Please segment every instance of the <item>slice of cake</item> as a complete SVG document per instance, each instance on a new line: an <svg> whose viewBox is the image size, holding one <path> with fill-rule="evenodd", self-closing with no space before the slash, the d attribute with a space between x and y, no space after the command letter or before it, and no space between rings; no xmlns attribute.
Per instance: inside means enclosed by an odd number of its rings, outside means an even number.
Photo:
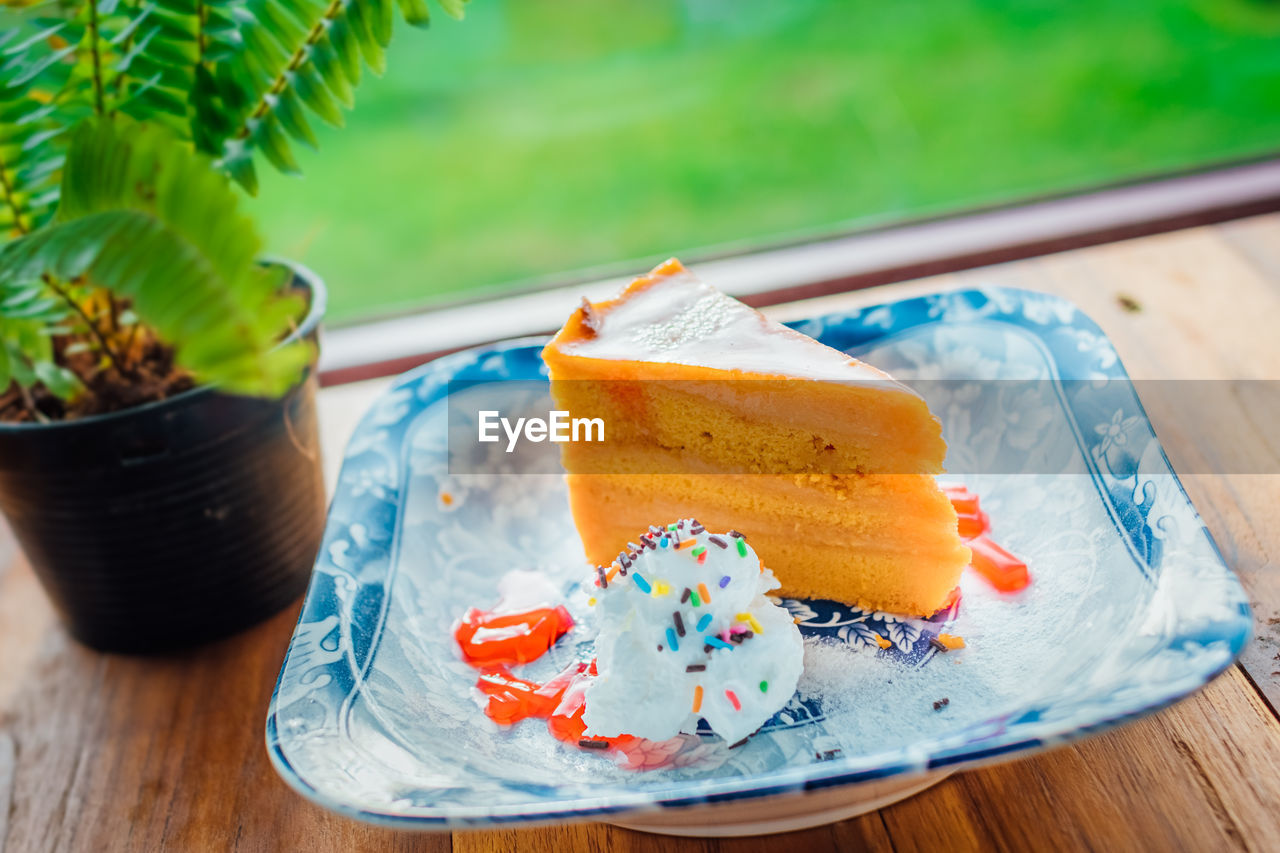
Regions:
<svg viewBox="0 0 1280 853"><path fill-rule="evenodd" d="M957 514L933 478L941 472L946 448L939 423L920 396L882 372L775 322L698 280L673 259L632 282L616 299L580 307L544 351L556 405L574 417L603 418L607 440L562 444L573 516L590 560L607 565L629 548L628 539L656 518L694 517L709 528L741 531L782 584L782 595L834 599L868 608L911 614L930 614L943 607L970 557L957 532Z"/></svg>

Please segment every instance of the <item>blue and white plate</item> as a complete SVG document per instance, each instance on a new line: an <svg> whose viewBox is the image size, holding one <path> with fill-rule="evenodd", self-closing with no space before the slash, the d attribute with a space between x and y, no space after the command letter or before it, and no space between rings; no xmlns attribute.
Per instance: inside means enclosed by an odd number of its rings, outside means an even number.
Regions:
<svg viewBox="0 0 1280 853"><path fill-rule="evenodd" d="M556 742L539 720L504 729L489 722L469 695L477 673L458 659L448 628L467 607L492 604L497 578L515 567L545 571L589 627L577 582L586 568L557 471L450 475L446 410L450 394L484 393L491 380L524 380L536 395L546 384L539 339L507 342L445 357L402 377L369 411L349 444L310 588L270 706L265 733L272 760L286 781L315 802L356 818L410 828L452 828L593 818L666 833L717 834L780 831L850 816L908 795L957 768L1059 745L1158 710L1205 685L1234 661L1251 632L1246 599L1167 462L1109 341L1091 320L1057 297L1015 290L989 289L946 293L800 322L796 328L906 379L1031 379L1056 392L1002 415L998 400L984 410L949 383L927 396L954 454L993 454L960 460L965 471L1039 471L964 475L993 521L993 537L1028 561L1034 582L1019 595L1000 595L967 572L961 606L928 622L865 612L827 601L786 601L807 634L806 670L795 698L746 745L731 750L715 736L696 738L664 769L636 772L617 768L606 756ZM579 627L526 673L536 680L589 653L588 631ZM928 639L942 630L966 638L966 650L938 654ZM1023 469L1007 455L1058 461Z"/></svg>

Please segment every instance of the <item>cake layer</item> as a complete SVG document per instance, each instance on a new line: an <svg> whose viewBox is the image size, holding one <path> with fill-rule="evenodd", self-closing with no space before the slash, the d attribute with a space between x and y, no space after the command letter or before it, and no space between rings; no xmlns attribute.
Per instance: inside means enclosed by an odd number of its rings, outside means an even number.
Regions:
<svg viewBox="0 0 1280 853"><path fill-rule="evenodd" d="M633 380L573 378L552 380L551 394L557 406L579 417L601 418L606 426L604 447L617 450L642 445L674 450L737 473L941 473L945 447L939 426L920 397L900 392L897 383L854 384L790 379L697 379ZM572 470L579 470L575 456L579 445L566 445L565 464ZM684 470L678 467L646 470L651 473ZM624 469L606 467L600 471L607 473Z"/></svg>
<svg viewBox="0 0 1280 853"><path fill-rule="evenodd" d="M713 527L739 529L781 580L783 595L831 598L867 608L928 615L942 607L970 557L956 534L956 515L949 501L926 475L880 475L861 477L758 475L624 475L570 474L569 479L571 509L589 559L607 565L652 518L670 517L680 510Z"/></svg>
<svg viewBox="0 0 1280 853"><path fill-rule="evenodd" d="M720 467L677 451L649 447L601 448L593 445L574 448L570 482L596 481L598 488L616 490L622 499L645 498L654 491L688 502L708 492L733 494L734 505L745 511L755 508L766 514L785 504L804 504L808 520L848 531L867 530L867 537L919 537L921 523L942 525L942 541L954 543L948 525L956 522L955 510L930 475L751 474L727 473ZM843 531L838 538L848 539Z"/></svg>

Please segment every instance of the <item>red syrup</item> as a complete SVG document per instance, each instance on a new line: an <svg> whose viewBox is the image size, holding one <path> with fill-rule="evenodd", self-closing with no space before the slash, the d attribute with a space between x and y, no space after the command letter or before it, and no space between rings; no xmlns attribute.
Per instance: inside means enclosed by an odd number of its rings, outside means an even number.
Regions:
<svg viewBox="0 0 1280 853"><path fill-rule="evenodd" d="M485 708L485 714L499 724L511 725L529 718L551 719L563 701L566 691L580 681L579 677L593 665L575 661L546 683L541 684L516 677L504 666L482 672L476 684L477 689L488 696Z"/></svg>
<svg viewBox="0 0 1280 853"><path fill-rule="evenodd" d="M591 662L574 662L542 685L512 675L506 667L486 669L477 680L476 687L488 697L484 710L486 715L500 725L512 725L527 719L546 719L551 734L559 740L587 749L623 749L639 739L626 735L610 738L586 736L584 692L596 673L594 658Z"/></svg>
<svg viewBox="0 0 1280 853"><path fill-rule="evenodd" d="M981 510L978 496L962 485L943 487L957 513L959 534L967 543L971 551L971 567L996 589L1002 592L1016 592L1025 588L1030 582L1030 576L1025 562L989 538L989 517Z"/></svg>
<svg viewBox="0 0 1280 853"><path fill-rule="evenodd" d="M586 749L611 749L629 744L638 739L625 735L616 738L586 737L583 716L585 707L584 694L591 678L597 674L595 661L572 663L544 684L517 677L507 665L528 663L540 658L575 624L563 605L510 613L469 608L456 627L454 633L464 660L482 671L475 686L486 698L483 712L499 725L513 725L530 718L545 719L554 737Z"/></svg>
<svg viewBox="0 0 1280 853"><path fill-rule="evenodd" d="M574 626L574 620L563 605L516 612L483 611L475 608L468 609L455 629L454 634L464 659L473 666L484 667L489 665L526 663L535 660L551 648L561 636Z"/></svg>

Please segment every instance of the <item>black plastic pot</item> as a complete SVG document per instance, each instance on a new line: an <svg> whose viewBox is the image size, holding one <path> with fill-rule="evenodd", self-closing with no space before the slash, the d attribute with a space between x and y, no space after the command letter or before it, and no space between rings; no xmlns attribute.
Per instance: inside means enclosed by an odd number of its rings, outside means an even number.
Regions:
<svg viewBox="0 0 1280 853"><path fill-rule="evenodd" d="M296 600L306 586L323 529L325 506L315 402L318 382L313 364L301 382L280 399L252 399L200 387L167 400L116 413L48 424L0 424L0 504L34 570L76 639L101 650L139 652L168 650L226 636L258 622ZM323 283L305 268L292 265L294 286L309 292L309 312L292 338L316 339L326 300Z"/></svg>

